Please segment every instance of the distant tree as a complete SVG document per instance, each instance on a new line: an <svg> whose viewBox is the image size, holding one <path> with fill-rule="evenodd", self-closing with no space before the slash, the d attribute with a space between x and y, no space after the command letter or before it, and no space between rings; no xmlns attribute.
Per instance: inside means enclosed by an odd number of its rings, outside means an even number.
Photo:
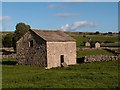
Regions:
<svg viewBox="0 0 120 90"><path fill-rule="evenodd" d="M12 47L13 43L13 41L12 43L13 33L9 33L7 34L3 37L2 42L3 47Z"/></svg>
<svg viewBox="0 0 120 90"><path fill-rule="evenodd" d="M89 35L94 35L94 33L90 32Z"/></svg>
<svg viewBox="0 0 120 90"><path fill-rule="evenodd" d="M120 34L120 31L117 33Z"/></svg>
<svg viewBox="0 0 120 90"><path fill-rule="evenodd" d="M96 31L95 34L100 34L100 32L98 31Z"/></svg>
<svg viewBox="0 0 120 90"><path fill-rule="evenodd" d="M112 32L108 32L108 34L112 34Z"/></svg>
<svg viewBox="0 0 120 90"><path fill-rule="evenodd" d="M86 37L86 33L83 33L83 37L85 38Z"/></svg>
<svg viewBox="0 0 120 90"><path fill-rule="evenodd" d="M103 35L107 35L109 33L103 33Z"/></svg>
<svg viewBox="0 0 120 90"><path fill-rule="evenodd" d="M80 36L82 33L83 32L79 32Z"/></svg>
<svg viewBox="0 0 120 90"><path fill-rule="evenodd" d="M16 42L27 32L30 28L30 26L25 24L26 23L19 23L16 25L16 29L14 33L13 40L13 47L15 51L16 49Z"/></svg>

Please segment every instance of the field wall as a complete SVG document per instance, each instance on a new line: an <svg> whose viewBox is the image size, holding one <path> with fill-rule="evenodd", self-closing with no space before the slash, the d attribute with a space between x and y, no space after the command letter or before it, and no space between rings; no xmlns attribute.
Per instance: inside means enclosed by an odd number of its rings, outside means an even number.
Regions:
<svg viewBox="0 0 120 90"><path fill-rule="evenodd" d="M84 62L89 62L102 61L107 61L120 60L120 55L118 56L113 56L101 55L93 55L89 56L85 56L84 58Z"/></svg>
<svg viewBox="0 0 120 90"><path fill-rule="evenodd" d="M0 59L5 58L16 58L16 54L11 54L7 55L0 55Z"/></svg>

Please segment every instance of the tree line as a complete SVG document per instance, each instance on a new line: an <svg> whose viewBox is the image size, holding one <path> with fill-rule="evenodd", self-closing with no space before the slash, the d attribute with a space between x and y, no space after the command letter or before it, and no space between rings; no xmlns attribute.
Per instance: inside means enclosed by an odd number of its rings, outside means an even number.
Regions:
<svg viewBox="0 0 120 90"><path fill-rule="evenodd" d="M20 22L22 23L18 23L16 26L16 29L14 33L9 33L2 37L2 46L5 47L13 47L15 51L16 49L16 43L27 31L31 28L30 25L25 25L27 24Z"/></svg>

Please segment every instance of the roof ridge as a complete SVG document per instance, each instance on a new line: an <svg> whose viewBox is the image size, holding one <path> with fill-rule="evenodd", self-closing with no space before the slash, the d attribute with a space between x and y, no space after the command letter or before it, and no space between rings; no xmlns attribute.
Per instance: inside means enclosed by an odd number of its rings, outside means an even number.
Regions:
<svg viewBox="0 0 120 90"><path fill-rule="evenodd" d="M47 41L55 41L53 42L57 41L64 42L70 41L74 41L76 40L72 38L72 37L65 33L61 31L57 30L42 30L38 29L40 30L36 29L31 29L29 30L35 33L42 38Z"/></svg>
<svg viewBox="0 0 120 90"><path fill-rule="evenodd" d="M63 32L59 30L47 30L43 29L45 30L39 29L30 29L33 31L52 31L50 32L58 31Z"/></svg>

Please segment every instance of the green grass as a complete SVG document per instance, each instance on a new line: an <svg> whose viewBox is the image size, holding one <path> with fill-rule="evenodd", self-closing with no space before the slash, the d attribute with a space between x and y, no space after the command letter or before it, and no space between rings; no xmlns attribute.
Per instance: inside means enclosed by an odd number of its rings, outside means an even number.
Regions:
<svg viewBox="0 0 120 90"><path fill-rule="evenodd" d="M71 66L68 68L58 68L47 70L43 69L45 68L34 66L30 66L12 65L3 65L2 68L2 84L3 88L117 88L118 86L118 61L111 61L107 62L96 62L79 64L72 66Z"/></svg>
<svg viewBox="0 0 120 90"><path fill-rule="evenodd" d="M81 50L77 51L77 57L87 56L92 55L109 55L109 56L113 55L113 54L107 51L103 50L98 50L92 49L94 50Z"/></svg>
<svg viewBox="0 0 120 90"><path fill-rule="evenodd" d="M113 51L120 52L120 48L118 49L112 49Z"/></svg>
<svg viewBox="0 0 120 90"><path fill-rule="evenodd" d="M92 40L93 41L107 42L105 41L109 42L118 42L119 40L118 36L114 36L102 35L87 35L88 38L89 36Z"/></svg>
<svg viewBox="0 0 120 90"><path fill-rule="evenodd" d="M84 42L87 42L89 40L86 38L82 36L84 35L80 35L77 33L68 33L69 35L73 37L76 41L76 46L79 47L84 45Z"/></svg>
<svg viewBox="0 0 120 90"><path fill-rule="evenodd" d="M116 36L109 36L109 35L86 35L86 37L83 37L83 35L81 35L79 33L75 33L75 32L70 32L66 34L68 34L71 36L76 40L76 45L77 45L77 47L80 47L84 45L84 42L87 42L89 40L88 38L91 38L92 41L96 42L96 41L98 41L102 43L102 42L118 42L119 41L119 39L117 35ZM118 44L114 44L116 46L117 45L118 46ZM88 37L87 39L86 37Z"/></svg>
<svg viewBox="0 0 120 90"><path fill-rule="evenodd" d="M2 61L16 61L16 59L14 58L6 58L2 59ZM0 59L0 61L1 61L1 60Z"/></svg>
<svg viewBox="0 0 120 90"><path fill-rule="evenodd" d="M117 88L118 86L118 61L100 62L96 62L79 64L72 66L71 66L68 68L56 68L48 70L43 69L45 68L34 66L16 65L11 65L17 62L15 62L16 60L14 59L3 59L4 64L8 64L9 65L2 65L2 84L3 88ZM94 55L102 54L105 55L112 55L112 53L110 53L104 50L88 50L90 51L84 50L86 51L78 51L77 53L77 57L83 56ZM114 36L111 36L107 37L103 35L89 35L87 36L93 39L91 40L104 42L107 41L115 42L118 41L118 38ZM82 36L84 35L80 35L77 33L70 33L70 35L76 39L77 45L79 47L83 45L83 42L89 40L86 38Z"/></svg>
<svg viewBox="0 0 120 90"><path fill-rule="evenodd" d="M117 49L114 51L120 52L120 48L118 49Z"/></svg>
<svg viewBox="0 0 120 90"><path fill-rule="evenodd" d="M120 47L120 43L104 43L106 44L102 44L101 46L112 47Z"/></svg>
<svg viewBox="0 0 120 90"><path fill-rule="evenodd" d="M76 35L72 34L73 35L69 34L76 40L76 46L79 47L84 45L85 44L83 43L88 41L89 40L81 35L78 35L74 34Z"/></svg>

